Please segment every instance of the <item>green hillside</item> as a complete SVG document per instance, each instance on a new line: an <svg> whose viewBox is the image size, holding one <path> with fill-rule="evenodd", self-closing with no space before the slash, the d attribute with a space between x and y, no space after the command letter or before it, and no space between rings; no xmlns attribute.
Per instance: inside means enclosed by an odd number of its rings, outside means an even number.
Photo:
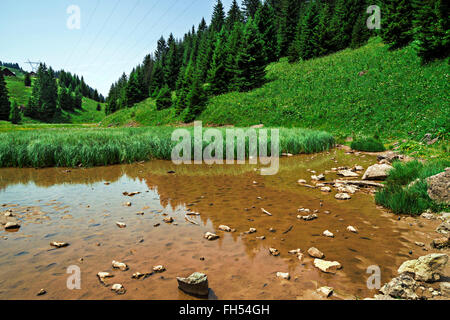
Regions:
<svg viewBox="0 0 450 320"><path fill-rule="evenodd" d="M268 66L267 83L262 87L247 93L234 92L212 98L199 119L208 124L224 125L249 126L262 123L268 126L278 126L322 129L343 137L360 134L372 135L377 134L385 138L409 138L419 140L427 133L441 137L446 136L450 130L450 113L448 93L450 89L448 80L449 66L446 61L439 61L423 67L412 47L390 52L380 39L374 38L367 45L357 50L348 49L326 57L290 64L285 60ZM129 109L119 111L107 117L102 121L103 125L125 125L130 123L144 125L157 125L181 122L172 109L157 111L154 103L150 98Z"/></svg>
<svg viewBox="0 0 450 320"><path fill-rule="evenodd" d="M104 117L104 104L99 104L103 107L101 111L97 111L97 102L88 98L83 98L82 109L71 112L62 111L62 118L55 119L55 122L60 123L82 124L87 123L99 123ZM5 77L5 79L8 90L10 101L14 100L20 105L27 106L28 100L32 93L32 88L24 86L24 75L18 72L14 69L9 69L16 73L17 77ZM36 124L40 122L38 121L27 117L23 117L23 123L32 123Z"/></svg>

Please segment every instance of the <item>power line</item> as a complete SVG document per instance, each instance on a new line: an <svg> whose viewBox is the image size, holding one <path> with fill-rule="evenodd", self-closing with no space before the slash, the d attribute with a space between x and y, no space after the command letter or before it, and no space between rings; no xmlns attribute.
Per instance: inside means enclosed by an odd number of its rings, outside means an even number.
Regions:
<svg viewBox="0 0 450 320"><path fill-rule="evenodd" d="M97 0L97 2L93 12L92 12L88 21L88 23L84 29L83 27L83 31L81 36L73 49L69 54L69 56L64 65L64 67L65 69L68 63L69 63L71 58L72 58L73 54L77 49L87 30L91 22L93 17L97 10L100 2L100 0Z"/></svg>
<svg viewBox="0 0 450 320"><path fill-rule="evenodd" d="M116 32L112 34L108 41L107 41L102 49L96 57L96 58L92 60L91 64L93 64L101 55L112 40L119 32L125 24L126 22L137 7L140 3L140 0L137 0L134 6L129 12L125 19L124 18L120 26L118 27Z"/></svg>
<svg viewBox="0 0 450 320"><path fill-rule="evenodd" d="M147 11L143 17L135 26L133 30L128 34L134 34L135 32L139 27L145 20L148 16L158 4L158 1L155 1L155 2L151 8ZM125 42L127 38L125 40L121 42L119 46L114 50L112 55L109 57L108 62L110 62L117 52L118 52L119 48L123 47L123 45ZM100 70L103 70L105 65L108 63L104 63L102 69Z"/></svg>
<svg viewBox="0 0 450 320"><path fill-rule="evenodd" d="M89 53L93 46L97 41L98 38L103 31L109 21L117 8L117 7L120 2L120 0L117 0L117 1L111 12L105 21L99 32L97 34L94 40L95 41L92 41L90 46L89 46L88 50L85 51L84 56Z"/></svg>

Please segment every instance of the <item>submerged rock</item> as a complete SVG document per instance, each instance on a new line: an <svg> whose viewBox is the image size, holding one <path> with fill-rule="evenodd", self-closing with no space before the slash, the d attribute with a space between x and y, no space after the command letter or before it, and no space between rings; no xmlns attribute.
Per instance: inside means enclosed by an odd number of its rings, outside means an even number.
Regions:
<svg viewBox="0 0 450 320"><path fill-rule="evenodd" d="M306 221L311 221L317 219L318 219L318 215L316 214L310 214L312 215L304 216L299 216L297 217Z"/></svg>
<svg viewBox="0 0 450 320"><path fill-rule="evenodd" d="M323 236L327 237L334 238L334 234L332 233L328 230L327 230L323 232Z"/></svg>
<svg viewBox="0 0 450 320"><path fill-rule="evenodd" d="M191 275L187 278L177 277L178 284L178 288L186 293L191 294L198 296L207 296L209 292L209 288L207 275L197 272Z"/></svg>
<svg viewBox="0 0 450 320"><path fill-rule="evenodd" d="M321 187L321 192L328 192L326 193L332 192L332 189L329 187Z"/></svg>
<svg viewBox="0 0 450 320"><path fill-rule="evenodd" d="M358 231L355 227L351 226L348 226L347 229L347 231L354 233L358 233Z"/></svg>
<svg viewBox="0 0 450 320"><path fill-rule="evenodd" d="M412 274L417 281L430 282L438 281L441 278L443 270L448 262L448 254L431 254L429 255L420 257L419 259L407 261L402 264L398 270L398 274Z"/></svg>
<svg viewBox="0 0 450 320"><path fill-rule="evenodd" d="M314 266L321 270L322 272L326 273L330 273L335 274L336 272L342 268L342 266L339 262L335 261L331 262L332 261L327 261L320 259L315 259L314 262Z"/></svg>
<svg viewBox="0 0 450 320"><path fill-rule="evenodd" d="M314 247L313 247L309 249L308 252L309 255L314 258L323 259L325 256L320 250Z"/></svg>
<svg viewBox="0 0 450 320"><path fill-rule="evenodd" d="M122 284L114 284L111 288L111 290L115 292L116 294L121 295L125 294L126 292L126 291Z"/></svg>
<svg viewBox="0 0 450 320"><path fill-rule="evenodd" d="M339 193L335 195L335 198L338 200L350 200L351 198L351 196L349 194L345 193Z"/></svg>
<svg viewBox="0 0 450 320"><path fill-rule="evenodd" d="M56 248L63 248L69 246L69 244L65 242L51 242L50 245Z"/></svg>
<svg viewBox="0 0 450 320"><path fill-rule="evenodd" d="M219 236L213 233L210 232L206 232L208 233L205 233L204 238L210 241L211 241L215 240L219 238Z"/></svg>
<svg viewBox="0 0 450 320"><path fill-rule="evenodd" d="M435 231L441 234L448 235L450 234L450 221L447 221L438 226L437 230Z"/></svg>
<svg viewBox="0 0 450 320"><path fill-rule="evenodd" d="M132 275L132 279L144 279L154 274L152 273L143 273L137 272Z"/></svg>
<svg viewBox="0 0 450 320"><path fill-rule="evenodd" d="M41 289L37 294L37 296L41 296L47 294L47 291L45 289Z"/></svg>
<svg viewBox="0 0 450 320"><path fill-rule="evenodd" d="M15 222L7 222L5 225L5 230L12 230L19 229L21 227L19 223Z"/></svg>
<svg viewBox="0 0 450 320"><path fill-rule="evenodd" d="M219 228L219 230L226 232L230 232L233 230L228 226L224 225L220 225Z"/></svg>
<svg viewBox="0 0 450 320"><path fill-rule="evenodd" d="M128 270L128 266L124 263L115 261L112 261L112 267L116 269L120 269L122 271L126 271Z"/></svg>
<svg viewBox="0 0 450 320"><path fill-rule="evenodd" d="M164 222L169 224L174 222L174 219L171 217L165 217L163 220Z"/></svg>
<svg viewBox="0 0 450 320"><path fill-rule="evenodd" d="M450 247L450 238L448 237L442 237L440 238L434 239L431 244L432 247L438 249L442 249Z"/></svg>
<svg viewBox="0 0 450 320"><path fill-rule="evenodd" d="M419 299L418 294L417 296L416 291L419 286L416 282L410 275L403 274L398 277L393 279L388 283L383 286L380 290L383 294L395 298L400 299L415 300Z"/></svg>
<svg viewBox="0 0 450 320"><path fill-rule="evenodd" d="M311 176L311 179L315 181L321 181L325 180L325 175L323 174L319 174L321 175L315 175Z"/></svg>
<svg viewBox="0 0 450 320"><path fill-rule="evenodd" d="M126 228L126 224L121 222L116 222L116 225L120 228Z"/></svg>
<svg viewBox="0 0 450 320"><path fill-rule="evenodd" d="M440 173L434 176L427 178L428 190L428 194L432 200L437 201L435 202L446 204L450 204L450 168L446 168L445 172Z"/></svg>
<svg viewBox="0 0 450 320"><path fill-rule="evenodd" d="M359 177L359 174L356 173L349 170L341 170L336 173L340 176L347 177Z"/></svg>
<svg viewBox="0 0 450 320"><path fill-rule="evenodd" d="M375 164L367 169L362 179L365 180L385 180L388 176L389 171L394 168L392 166L385 164Z"/></svg>
<svg viewBox="0 0 450 320"><path fill-rule="evenodd" d="M263 208L261 208L261 211L265 214L269 216L272 216L272 214Z"/></svg>
<svg viewBox="0 0 450 320"><path fill-rule="evenodd" d="M317 292L327 298L331 296L333 294L334 290L332 287L331 287L326 286L322 287L318 289L317 288Z"/></svg>
<svg viewBox="0 0 450 320"><path fill-rule="evenodd" d="M156 266L154 266L153 269L154 272L161 273L167 270L166 269L164 266L160 265Z"/></svg>
<svg viewBox="0 0 450 320"><path fill-rule="evenodd" d="M278 249L273 248L269 248L269 251L272 256L279 256L280 254L278 250Z"/></svg>
<svg viewBox="0 0 450 320"><path fill-rule="evenodd" d="M106 280L107 278L111 278L115 276L107 272L99 272L97 275L97 276L102 284L105 285L106 285L105 279Z"/></svg>
<svg viewBox="0 0 450 320"><path fill-rule="evenodd" d="M290 280L290 275L289 273L277 272L277 277L280 278L287 280Z"/></svg>

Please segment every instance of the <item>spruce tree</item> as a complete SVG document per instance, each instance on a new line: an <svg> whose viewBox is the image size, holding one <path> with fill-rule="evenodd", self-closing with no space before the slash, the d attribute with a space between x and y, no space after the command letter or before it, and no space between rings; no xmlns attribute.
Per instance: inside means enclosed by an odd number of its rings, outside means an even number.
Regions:
<svg viewBox="0 0 450 320"><path fill-rule="evenodd" d="M32 83L31 80L30 74L27 72L25 75L24 81L24 85L27 87L30 87Z"/></svg>
<svg viewBox="0 0 450 320"><path fill-rule="evenodd" d="M397 49L408 45L413 39L412 27L413 15L413 8L411 0L384 0L384 7L381 34L384 42L389 45L390 49ZM428 5L423 4L425 8Z"/></svg>
<svg viewBox="0 0 450 320"><path fill-rule="evenodd" d="M337 0L335 5L334 12L333 16L330 22L329 32L333 35L332 42L330 46L330 51L335 52L349 47L351 43L354 26L360 16L361 12L364 12L366 8L364 6L364 1L358 0Z"/></svg>
<svg viewBox="0 0 450 320"><path fill-rule="evenodd" d="M11 104L9 118L9 122L10 120L12 124L18 124L20 123L22 118L21 113L16 102L14 100Z"/></svg>
<svg viewBox="0 0 450 320"><path fill-rule="evenodd" d="M208 73L208 81L210 84L210 91L214 94L221 94L227 92L229 85L231 81L231 77L226 69L227 47L227 33L225 28L222 29L217 38L215 49L213 56L212 63L211 67Z"/></svg>
<svg viewBox="0 0 450 320"><path fill-rule="evenodd" d="M352 38L351 42L350 47L354 49L358 48L366 44L369 39L371 35L371 31L368 29L367 24L367 20L369 16L367 14L365 10L362 10L359 14L359 15L353 28L352 34Z"/></svg>
<svg viewBox="0 0 450 320"><path fill-rule="evenodd" d="M242 4L243 4L244 13L246 21L247 21L250 19L254 19L255 17L256 12L257 12L261 5L261 0L243 0Z"/></svg>
<svg viewBox="0 0 450 320"><path fill-rule="evenodd" d="M227 30L231 31L236 23L239 22L243 22L243 15L238 3L237 4L237 0L233 0L232 4L229 11L228 12L225 24L227 28Z"/></svg>
<svg viewBox="0 0 450 320"><path fill-rule="evenodd" d="M172 106L172 94L170 88L166 85L160 89L160 90L156 100L156 106L157 110L161 110L169 108Z"/></svg>
<svg viewBox="0 0 450 320"><path fill-rule="evenodd" d="M307 8L304 16L299 23L299 36L297 40L298 50L298 55L300 59L307 60L319 56L319 25L319 11L318 7L317 2L312 2Z"/></svg>
<svg viewBox="0 0 450 320"><path fill-rule="evenodd" d="M230 78L228 89L230 91L235 91L239 90L239 83L238 54L241 50L242 44L243 43L244 27L243 23L236 23L228 39L227 46L227 55L225 61L225 66L226 72Z"/></svg>
<svg viewBox="0 0 450 320"><path fill-rule="evenodd" d="M269 63L273 62L278 60L278 51L279 53L277 34L277 29L275 21L275 13L273 9L269 3L266 0L263 5L259 7L259 8L255 15L255 22L261 35L264 42L264 50L267 61Z"/></svg>
<svg viewBox="0 0 450 320"><path fill-rule="evenodd" d="M194 77L193 81L186 99L187 112L184 117L184 122L190 122L194 120L197 116L201 114L205 106L207 99L206 93L199 78L198 77Z"/></svg>
<svg viewBox="0 0 450 320"><path fill-rule="evenodd" d="M138 78L138 72L134 71L130 76L130 78L126 87L126 101L127 107L131 107L135 104L143 100L145 96L139 83Z"/></svg>
<svg viewBox="0 0 450 320"><path fill-rule="evenodd" d="M414 39L414 46L423 63L429 62L435 59L439 59L448 57L450 52L450 23L448 18L449 12L449 2L442 0L435 0L421 1L415 0L414 5L415 12L414 17L414 27L413 31Z"/></svg>
<svg viewBox="0 0 450 320"><path fill-rule="evenodd" d="M225 21L225 16L224 7L221 1L222 0L217 0L217 2L215 6L214 7L213 13L211 21L211 25L210 27L212 31L217 33L221 30L224 25Z"/></svg>
<svg viewBox="0 0 450 320"><path fill-rule="evenodd" d="M279 27L278 38L279 56L282 57L287 56L289 48L294 41L297 33L297 28L300 14L301 4L301 0L283 0L282 7L282 11L280 14L280 25Z"/></svg>
<svg viewBox="0 0 450 320"><path fill-rule="evenodd" d="M172 34L171 33L168 42L168 50L167 54L165 70L164 69L165 75L165 79L167 84L171 90L175 90L176 86L176 82L180 69L180 65L181 63L179 53L179 49L177 44Z"/></svg>
<svg viewBox="0 0 450 320"><path fill-rule="evenodd" d="M265 69L266 65L267 65L264 53L264 44L254 20L250 19L245 26L244 35L241 48L238 54L237 62L238 74L238 86L240 91L248 91L260 86L264 83L264 79L266 74Z"/></svg>
<svg viewBox="0 0 450 320"><path fill-rule="evenodd" d="M7 87L6 88L6 83L2 72L0 72L0 120L3 120L8 121L9 117L10 105Z"/></svg>

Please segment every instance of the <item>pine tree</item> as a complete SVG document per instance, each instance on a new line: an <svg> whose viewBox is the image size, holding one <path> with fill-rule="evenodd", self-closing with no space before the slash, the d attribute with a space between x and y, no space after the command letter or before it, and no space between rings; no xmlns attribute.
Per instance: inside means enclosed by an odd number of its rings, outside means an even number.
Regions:
<svg viewBox="0 0 450 320"><path fill-rule="evenodd" d="M442 0L435 0L421 1L415 0L414 5L415 12L414 17L414 27L413 31L414 37L414 46L423 63L429 62L435 59L440 59L448 57L450 52L450 23L448 18L449 12L449 2Z"/></svg>
<svg viewBox="0 0 450 320"><path fill-rule="evenodd" d="M184 118L184 122L190 122L194 120L197 116L201 114L207 101L207 97L199 78L195 77L190 88L190 90L186 98L187 112Z"/></svg>
<svg viewBox="0 0 450 320"><path fill-rule="evenodd" d="M352 31L352 38L351 42L350 47L354 49L358 48L366 44L369 39L371 35L371 33L367 26L367 20L369 16L367 14L365 10L361 10ZM367 0L365 4L368 4ZM369 5L365 6L367 8L368 6Z"/></svg>
<svg viewBox="0 0 450 320"><path fill-rule="evenodd" d="M297 40L298 50L298 55L300 59L307 60L319 56L319 36L318 32L319 26L319 11L318 7L317 2L313 2L306 8L305 16L301 18L299 30L299 35Z"/></svg>
<svg viewBox="0 0 450 320"><path fill-rule="evenodd" d="M169 108L172 106L172 94L170 88L166 85L160 89L160 90L156 100L156 104L157 110L161 110Z"/></svg>
<svg viewBox="0 0 450 320"><path fill-rule="evenodd" d="M239 51L237 60L238 74L238 85L240 91L247 91L260 86L264 83L266 62L264 51L264 43L254 22L254 20L250 19L245 26L244 36L240 52Z"/></svg>
<svg viewBox="0 0 450 320"><path fill-rule="evenodd" d="M3 73L0 70L0 120L3 120L8 121L9 117L10 105L7 87L6 88L6 83L4 79Z"/></svg>
<svg viewBox="0 0 450 320"><path fill-rule="evenodd" d="M239 22L243 22L243 15L238 3L237 4L237 0L233 0L232 4L229 11L228 12L225 24L226 24L227 30L231 31L236 23Z"/></svg>
<svg viewBox="0 0 450 320"><path fill-rule="evenodd" d="M168 49L165 70L165 79L167 84L171 90L176 90L176 82L180 69L181 64L179 52L179 49L175 40L171 33L168 42Z"/></svg>
<svg viewBox="0 0 450 320"><path fill-rule="evenodd" d="M228 90L231 91L235 91L239 90L239 77L238 58L238 54L241 50L242 46L244 31L244 27L243 23L236 23L228 39L227 46L227 55L225 61L225 69L227 74L229 74L230 80Z"/></svg>
<svg viewBox="0 0 450 320"><path fill-rule="evenodd" d="M27 115L44 121L50 121L54 117L58 104L58 87L54 72L50 67L48 70L45 64L41 64L38 69L31 97L30 97L27 109Z"/></svg>
<svg viewBox="0 0 450 320"><path fill-rule="evenodd" d="M27 72L25 75L24 81L24 85L27 87L30 87L32 83L31 80L30 74Z"/></svg>
<svg viewBox="0 0 450 320"><path fill-rule="evenodd" d="M14 100L11 104L9 118L9 122L10 120L12 124L18 124L21 122L22 118L21 113L16 102Z"/></svg>
<svg viewBox="0 0 450 320"><path fill-rule="evenodd" d="M225 21L225 16L224 7L221 1L222 0L217 0L217 2L214 8L210 27L212 31L217 33L221 30L224 25Z"/></svg>
<svg viewBox="0 0 450 320"><path fill-rule="evenodd" d="M354 27L360 15L366 8L364 8L364 1L358 0L337 0L336 5L335 3L334 13L330 23L329 31L333 36L332 42L330 46L330 51L334 52L345 49L350 46Z"/></svg>
<svg viewBox="0 0 450 320"><path fill-rule="evenodd" d="M255 15L255 22L261 35L264 42L264 50L267 61L269 63L277 61L278 57L279 47L278 49L277 29L275 21L275 13L273 9L267 1L258 9Z"/></svg>
<svg viewBox="0 0 450 320"><path fill-rule="evenodd" d="M217 38L215 49L213 56L212 63L211 67L208 73L208 81L210 84L210 91L214 94L221 94L227 92L229 85L231 81L231 77L226 69L227 47L227 31L223 27Z"/></svg>
<svg viewBox="0 0 450 320"><path fill-rule="evenodd" d="M412 0L384 0L384 7L381 34L384 42L389 45L390 49L397 49L408 45L413 39L412 27L413 13Z"/></svg>
<svg viewBox="0 0 450 320"><path fill-rule="evenodd" d="M98 103L96 109L97 111L101 111L102 109L101 105L99 104L101 103Z"/></svg>
<svg viewBox="0 0 450 320"><path fill-rule="evenodd" d="M247 21L250 19L254 19L255 17L256 12L257 12L261 5L261 0L243 0L242 4L243 4L244 13L246 21Z"/></svg>
<svg viewBox="0 0 450 320"><path fill-rule="evenodd" d="M71 92L69 92L67 88L64 87L64 85L60 87L58 97L58 104L60 108L61 109L67 111L72 111L74 110L74 106L71 94Z"/></svg>
<svg viewBox="0 0 450 320"><path fill-rule="evenodd" d="M282 8L282 12L280 14L280 23L278 37L279 56L282 57L287 56L289 48L294 41L297 33L297 27L299 19L301 6L301 0L283 0Z"/></svg>

